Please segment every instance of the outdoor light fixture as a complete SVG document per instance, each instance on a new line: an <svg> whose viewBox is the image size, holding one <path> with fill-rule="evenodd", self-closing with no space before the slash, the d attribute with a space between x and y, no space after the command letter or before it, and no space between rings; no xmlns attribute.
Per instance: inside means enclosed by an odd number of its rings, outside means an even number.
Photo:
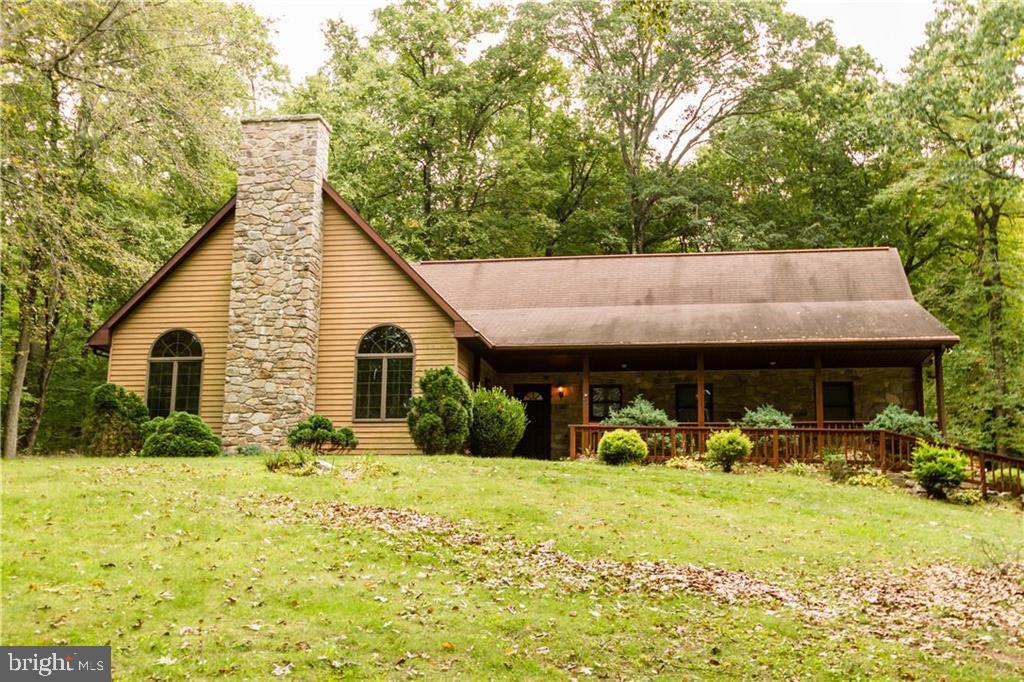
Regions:
<svg viewBox="0 0 1024 682"><path fill-rule="evenodd" d="M565 387L563 386L558 386L556 390L557 390L557 394L559 399L560 399L564 398L565 394Z"/></svg>

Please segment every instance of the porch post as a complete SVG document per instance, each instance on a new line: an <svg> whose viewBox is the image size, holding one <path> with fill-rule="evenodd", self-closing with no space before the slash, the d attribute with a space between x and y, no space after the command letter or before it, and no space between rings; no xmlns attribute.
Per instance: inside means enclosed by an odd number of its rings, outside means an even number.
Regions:
<svg viewBox="0 0 1024 682"><path fill-rule="evenodd" d="M944 399L944 383L942 357L944 350L942 346L936 348L933 355L934 359L936 402L936 414L939 429L944 439L946 435L946 415Z"/></svg>
<svg viewBox="0 0 1024 682"><path fill-rule="evenodd" d="M696 388L697 394L697 420L699 428L705 426L705 377L704 352L698 352L697 357L697 384Z"/></svg>
<svg viewBox="0 0 1024 682"><path fill-rule="evenodd" d="M814 356L814 368L815 372L814 376L815 386L815 404L816 424L818 429L824 428L824 410L823 387L822 364L820 352L816 352Z"/></svg>
<svg viewBox="0 0 1024 682"><path fill-rule="evenodd" d="M590 402L590 360L589 356L584 356L582 362L582 416L581 423L585 424L589 424Z"/></svg>
<svg viewBox="0 0 1024 682"><path fill-rule="evenodd" d="M924 384L923 379L923 366L918 363L914 369L915 408L918 413L923 416L925 415Z"/></svg>

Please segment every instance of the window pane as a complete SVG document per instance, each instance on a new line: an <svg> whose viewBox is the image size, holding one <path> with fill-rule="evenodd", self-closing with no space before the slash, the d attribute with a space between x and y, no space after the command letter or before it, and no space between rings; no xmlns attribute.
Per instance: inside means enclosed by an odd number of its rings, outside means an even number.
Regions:
<svg viewBox="0 0 1024 682"><path fill-rule="evenodd" d="M387 377L385 418L405 418L408 413L408 404L412 391L412 358L389 358L387 362Z"/></svg>
<svg viewBox="0 0 1024 682"><path fill-rule="evenodd" d="M413 352L411 340L407 334L401 328L391 325L385 325L371 330L365 334L359 345L359 353L368 354L400 354Z"/></svg>
<svg viewBox="0 0 1024 682"><path fill-rule="evenodd" d="M147 407L151 417L164 417L170 413L170 406L173 366L173 362L149 362L149 382L147 394Z"/></svg>
<svg viewBox="0 0 1024 682"><path fill-rule="evenodd" d="M676 420L682 422L698 422L696 384L676 384ZM713 413L713 388L712 384L705 383L705 421L711 421Z"/></svg>
<svg viewBox="0 0 1024 682"><path fill-rule="evenodd" d="M175 330L161 336L154 345L152 352L152 357L202 357L201 346L195 336L183 330Z"/></svg>
<svg viewBox="0 0 1024 682"><path fill-rule="evenodd" d="M201 379L201 361L179 361L177 365L177 379L175 389L175 411L188 412L194 414L199 414Z"/></svg>
<svg viewBox="0 0 1024 682"><path fill-rule="evenodd" d="M853 387L852 382L824 382L823 387L824 419L829 420L852 420L854 416L853 395Z"/></svg>
<svg viewBox="0 0 1024 682"><path fill-rule="evenodd" d="M373 419L381 417L382 375L383 360L378 358L370 359L357 359L357 365L355 399L355 418L360 419Z"/></svg>

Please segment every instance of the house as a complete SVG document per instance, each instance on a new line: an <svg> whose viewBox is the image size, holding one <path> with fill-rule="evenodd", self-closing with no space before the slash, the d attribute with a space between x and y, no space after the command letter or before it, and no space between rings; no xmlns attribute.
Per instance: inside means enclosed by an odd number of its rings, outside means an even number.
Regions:
<svg viewBox="0 0 1024 682"><path fill-rule="evenodd" d="M599 420L640 393L681 421L704 424L737 418L747 409L768 402L820 427L866 421L889 402L924 411L922 366L935 363L937 420L944 427L941 354L959 339L914 300L896 250L887 248L537 258L407 263L325 182L330 129L318 115L300 115L243 121L237 194L90 337L89 346L109 356L108 379L142 395L154 416L180 410L198 413L229 444L281 445L290 426L314 412L355 427L363 451L398 453L415 451L405 425L406 403L425 369L452 365L469 382L503 387L526 402L530 424L520 452L539 457L567 455L569 425Z"/></svg>

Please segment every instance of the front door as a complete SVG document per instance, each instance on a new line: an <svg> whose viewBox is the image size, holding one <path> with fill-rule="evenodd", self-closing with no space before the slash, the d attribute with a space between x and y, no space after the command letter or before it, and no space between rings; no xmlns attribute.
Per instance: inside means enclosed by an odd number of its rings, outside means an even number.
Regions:
<svg viewBox="0 0 1024 682"><path fill-rule="evenodd" d="M524 403L526 412L527 424L524 435L514 453L518 456L543 459L550 459L551 397L551 384L515 384L514 389L514 396Z"/></svg>

